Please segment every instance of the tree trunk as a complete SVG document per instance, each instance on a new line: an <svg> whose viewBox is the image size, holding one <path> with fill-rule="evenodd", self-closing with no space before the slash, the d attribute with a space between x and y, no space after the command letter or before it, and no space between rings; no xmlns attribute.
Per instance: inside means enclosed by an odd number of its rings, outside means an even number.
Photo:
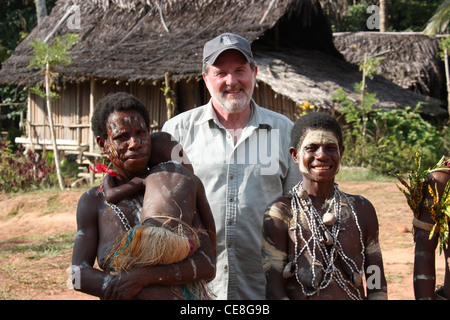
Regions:
<svg viewBox="0 0 450 320"><path fill-rule="evenodd" d="M391 0L380 0L380 8L379 15L380 21L379 19L380 25L380 32L386 32L388 28L388 14L391 2Z"/></svg>
<svg viewBox="0 0 450 320"><path fill-rule="evenodd" d="M61 190L64 190L64 185L60 168L59 151L57 147L55 134L53 120L51 103L50 88L50 68L48 64L46 65L45 76L46 101L50 131L51 138L54 152L54 158L56 169L57 176L59 184Z"/></svg>
<svg viewBox="0 0 450 320"><path fill-rule="evenodd" d="M445 70L447 89L447 107L449 115L449 118L450 116L450 75L449 70L448 51L448 47L445 47L444 52L444 58ZM449 119L450 122L450 118Z"/></svg>
<svg viewBox="0 0 450 320"><path fill-rule="evenodd" d="M46 4L45 0L37 0L35 1L37 17L38 25L42 22L42 21L47 15L47 11Z"/></svg>

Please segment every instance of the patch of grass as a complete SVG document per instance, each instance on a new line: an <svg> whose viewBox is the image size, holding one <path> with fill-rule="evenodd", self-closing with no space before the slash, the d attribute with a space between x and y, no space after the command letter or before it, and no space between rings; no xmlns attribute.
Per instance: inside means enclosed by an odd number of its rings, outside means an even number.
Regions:
<svg viewBox="0 0 450 320"><path fill-rule="evenodd" d="M46 257L56 256L62 253L63 251L72 247L75 239L75 232L71 232L65 233L54 234L48 237L37 236L16 238L0 242L0 257L6 257L11 254L21 252L25 253L28 259L40 259Z"/></svg>
<svg viewBox="0 0 450 320"><path fill-rule="evenodd" d="M393 274L395 275L390 275L386 276L386 280L388 284L391 283L402 283L404 278L404 277L398 274Z"/></svg>
<svg viewBox="0 0 450 320"><path fill-rule="evenodd" d="M57 201L59 194L54 194L49 197L46 202L46 207L43 212L42 215L50 214L50 213L54 212L55 208L57 208L59 204L59 202Z"/></svg>
<svg viewBox="0 0 450 320"><path fill-rule="evenodd" d="M23 202L19 202L17 205L12 208L10 212L8 212L7 217L13 217L19 214L20 208L21 210L24 206L24 203Z"/></svg>
<svg viewBox="0 0 450 320"><path fill-rule="evenodd" d="M394 177L381 174L367 168L359 167L350 167L342 166L336 178L337 181L366 181L389 182L393 182L398 180Z"/></svg>

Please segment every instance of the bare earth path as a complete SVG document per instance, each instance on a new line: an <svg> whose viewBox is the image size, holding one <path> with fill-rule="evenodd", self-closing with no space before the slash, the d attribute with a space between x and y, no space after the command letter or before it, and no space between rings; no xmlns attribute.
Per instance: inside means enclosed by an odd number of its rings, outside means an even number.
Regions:
<svg viewBox="0 0 450 320"><path fill-rule="evenodd" d="M75 212L78 199L85 189L78 190L34 192L14 195L0 194L0 299L37 300L97 299L93 297L67 289L68 269L71 263L72 246L76 230ZM341 190L354 194L361 194L370 200L377 210L380 227L380 239L388 285L389 300L414 300L412 279L414 246L411 230L412 214L407 205L403 195L399 192L394 182L339 182ZM437 250L437 284L442 284L444 273L444 259Z"/></svg>

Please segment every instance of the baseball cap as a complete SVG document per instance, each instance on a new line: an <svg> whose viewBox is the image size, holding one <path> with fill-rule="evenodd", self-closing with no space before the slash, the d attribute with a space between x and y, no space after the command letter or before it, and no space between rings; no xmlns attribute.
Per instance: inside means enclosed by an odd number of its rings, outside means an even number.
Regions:
<svg viewBox="0 0 450 320"><path fill-rule="evenodd" d="M253 60L253 55L251 50L250 43L244 38L238 35L231 33L224 33L205 43L203 51L203 61L213 65L219 55L223 52L230 49L234 49L240 51L246 58L249 62Z"/></svg>

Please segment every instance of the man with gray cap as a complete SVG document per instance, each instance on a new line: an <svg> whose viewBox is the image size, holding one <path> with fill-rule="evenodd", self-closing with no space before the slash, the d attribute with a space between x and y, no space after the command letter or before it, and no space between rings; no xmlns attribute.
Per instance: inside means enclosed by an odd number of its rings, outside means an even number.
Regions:
<svg viewBox="0 0 450 320"><path fill-rule="evenodd" d="M175 137L183 147L194 168L195 174L203 181L216 224L217 240L217 255L216 278L209 284L217 299L265 299L265 280L261 258L261 237L263 217L266 206L280 195L285 194L300 180L300 174L289 154L289 136L293 123L287 117L259 106L251 99L256 82L257 67L248 41L236 34L224 33L204 44L203 59L203 78L211 96L209 103L182 113L166 122L162 129Z"/></svg>

